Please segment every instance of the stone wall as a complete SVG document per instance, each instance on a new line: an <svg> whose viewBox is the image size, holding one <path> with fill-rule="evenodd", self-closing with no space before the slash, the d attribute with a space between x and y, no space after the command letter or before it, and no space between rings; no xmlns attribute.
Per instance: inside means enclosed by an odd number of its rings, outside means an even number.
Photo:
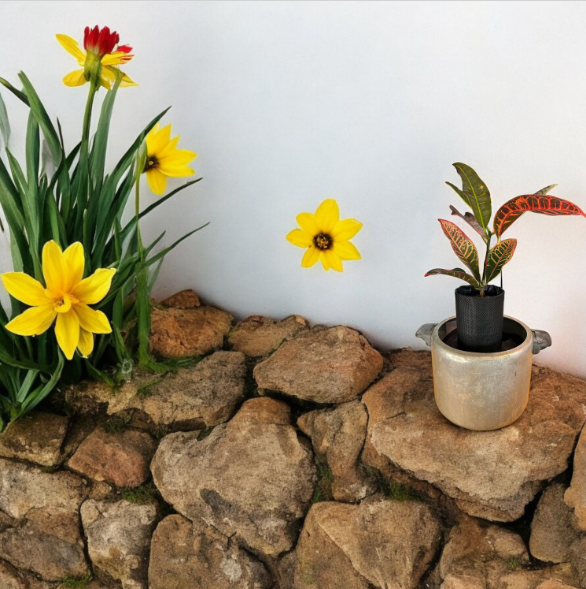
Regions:
<svg viewBox="0 0 586 589"><path fill-rule="evenodd" d="M161 357L201 357L167 374L139 374L115 388L93 382L62 389L43 410L13 425L0 437L0 589L202 589L556 589L586 587L586 434L579 435L586 420L586 382L539 367L534 367L530 403L524 415L512 426L493 432L470 432L449 424L434 406L430 353L402 350L380 354L359 333L346 327L311 327L297 315L278 322L255 315L234 326L230 314L200 304L194 292L182 292L153 313L152 349Z"/></svg>

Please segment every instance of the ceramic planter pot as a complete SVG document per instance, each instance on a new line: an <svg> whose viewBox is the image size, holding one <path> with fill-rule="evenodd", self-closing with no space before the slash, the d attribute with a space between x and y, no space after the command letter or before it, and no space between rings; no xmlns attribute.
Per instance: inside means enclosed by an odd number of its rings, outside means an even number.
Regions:
<svg viewBox="0 0 586 589"><path fill-rule="evenodd" d="M533 356L552 344L548 332L532 330L518 320L505 316L503 326L504 351L489 353L479 353L457 349L456 317L451 317L437 324L426 324L419 329L416 335L431 347L435 399L439 410L450 422L467 429L481 431L495 430L511 424L521 416L528 402Z"/></svg>

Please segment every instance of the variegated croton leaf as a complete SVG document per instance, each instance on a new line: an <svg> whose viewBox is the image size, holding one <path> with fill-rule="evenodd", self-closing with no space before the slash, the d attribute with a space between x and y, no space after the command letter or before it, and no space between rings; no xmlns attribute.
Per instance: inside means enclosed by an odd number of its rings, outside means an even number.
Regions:
<svg viewBox="0 0 586 589"><path fill-rule="evenodd" d="M436 268L429 271L425 274L425 277L435 275L445 275L454 277L465 281L477 289L480 289L480 286L478 282L473 276L469 274L464 270L460 268L455 268L451 270Z"/></svg>
<svg viewBox="0 0 586 589"><path fill-rule="evenodd" d="M458 226L448 220L439 219L443 232L450 241L453 251L458 257L470 270L477 281L480 281L479 260L478 252L474 244Z"/></svg>
<svg viewBox="0 0 586 589"><path fill-rule="evenodd" d="M498 243L489 251L486 263L485 283L488 283L497 277L501 272L505 264L511 260L515 251L517 244L517 239L507 239Z"/></svg>

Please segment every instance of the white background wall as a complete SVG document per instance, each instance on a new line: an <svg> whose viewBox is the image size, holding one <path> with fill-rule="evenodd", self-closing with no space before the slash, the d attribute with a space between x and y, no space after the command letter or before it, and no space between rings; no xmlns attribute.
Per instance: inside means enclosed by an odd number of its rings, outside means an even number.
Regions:
<svg viewBox="0 0 586 589"><path fill-rule="evenodd" d="M420 325L453 315L455 278L422 276L428 268L459 266L436 219L449 216L448 206L461 204L443 181L459 182L451 163L462 160L476 168L491 190L495 207L512 197L557 182L556 194L586 208L586 2L503 2L54 2L32 3L0 2L0 75L14 81L20 68L27 72L53 114L61 119L71 146L78 135L87 88L67 89L59 80L76 65L54 40L57 32L81 39L84 25L108 25L120 32L122 41L135 47L136 59L125 69L141 86L121 91L114 119L113 157L121 154L148 119L171 103L174 107L166 119L182 137L181 146L199 152L194 168L205 180L166 205L147 223L149 236L167 228L168 241L208 220L212 224L167 258L156 292L160 298L186 287L194 287L205 299L234 313L239 319L251 313L279 317L298 312L314 323L345 323L361 330L379 347L422 346L413 334ZM520 241L514 259L505 270L506 313L551 333L555 346L539 355L539 362L586 377L586 219L526 215L508 233ZM299 267L302 251L284 240L299 211L312 211L328 196L339 200L343 217L356 217L365 227L355 240L364 260L347 263L343 274ZM24 109L4 93L13 120L14 146L21 155Z"/></svg>

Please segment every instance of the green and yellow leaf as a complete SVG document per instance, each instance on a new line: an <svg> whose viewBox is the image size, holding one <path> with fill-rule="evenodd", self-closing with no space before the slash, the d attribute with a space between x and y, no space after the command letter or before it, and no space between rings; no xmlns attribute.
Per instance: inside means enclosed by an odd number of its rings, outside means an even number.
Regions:
<svg viewBox="0 0 586 589"><path fill-rule="evenodd" d="M497 277L501 272L505 264L507 264L512 258L517 245L517 239L507 239L498 243L488 252L485 278L485 282L488 283Z"/></svg>
<svg viewBox="0 0 586 589"><path fill-rule="evenodd" d="M443 232L450 241L453 251L458 257L471 271L477 281L480 281L479 260L478 252L474 244L458 226L446 220L439 219Z"/></svg>
<svg viewBox="0 0 586 589"><path fill-rule="evenodd" d="M488 189L485 184L471 167L462 163L455 163L453 164L462 180L462 189L458 188L448 181L447 183L464 201L471 209L476 219L486 231L488 227L492 213L491 197Z"/></svg>
<svg viewBox="0 0 586 589"><path fill-rule="evenodd" d="M436 268L429 271L425 275L425 277L435 275L442 275L451 276L463 280L471 285L476 289L480 289L480 286L477 280L472 276L460 268L455 268L451 270Z"/></svg>

